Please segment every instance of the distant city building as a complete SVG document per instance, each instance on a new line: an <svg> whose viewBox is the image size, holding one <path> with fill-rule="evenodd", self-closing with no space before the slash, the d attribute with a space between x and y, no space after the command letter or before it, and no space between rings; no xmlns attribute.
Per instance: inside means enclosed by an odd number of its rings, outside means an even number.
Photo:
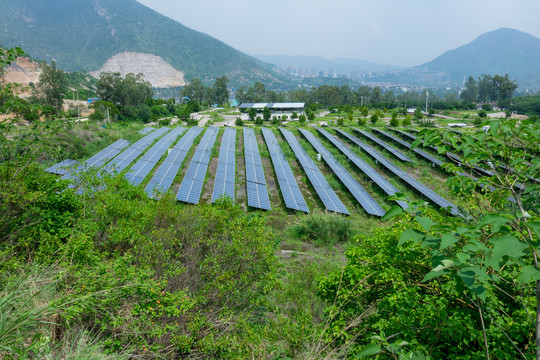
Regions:
<svg viewBox="0 0 540 360"><path fill-rule="evenodd" d="M294 111L299 115L304 113L305 103L242 103L238 108L243 112L247 112L250 108L256 109L258 113L262 113L264 108L268 108L272 111L272 116L277 115L286 115L290 116Z"/></svg>

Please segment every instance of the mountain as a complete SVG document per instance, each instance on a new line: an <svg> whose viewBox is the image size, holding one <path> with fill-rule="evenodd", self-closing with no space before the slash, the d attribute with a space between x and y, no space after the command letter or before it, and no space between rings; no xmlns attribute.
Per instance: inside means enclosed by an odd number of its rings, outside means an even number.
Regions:
<svg viewBox="0 0 540 360"><path fill-rule="evenodd" d="M316 56L301 56L279 55L252 55L258 60L275 65L284 70L288 68L294 68L297 70L301 67L306 70L316 69L315 72L324 71L326 75L331 68L336 74L357 72L362 73L381 72L386 71L402 69L402 67L375 63L362 60L342 58L328 59Z"/></svg>
<svg viewBox="0 0 540 360"><path fill-rule="evenodd" d="M450 86L461 86L465 78L470 75L477 77L483 74L507 74L518 83L521 89L540 89L540 43L540 39L526 33L506 27L483 34L470 43L445 53L431 61L416 68L415 71L430 71L434 73L445 73Z"/></svg>
<svg viewBox="0 0 540 360"><path fill-rule="evenodd" d="M0 22L0 45L7 47L21 46L31 57L49 61L55 60L58 67L68 71L99 71L108 60L119 54L136 53L147 58L151 55L159 57L188 79L198 78L206 82L212 82L216 77L228 75L231 85L250 84L256 81L261 81L271 86L278 86L287 81L285 74L278 69L257 60L236 50L220 41L205 34L192 30L173 20L156 12L133 0L0 0L0 7L3 13ZM160 60L151 66L161 64ZM177 79L182 79L178 73Z"/></svg>

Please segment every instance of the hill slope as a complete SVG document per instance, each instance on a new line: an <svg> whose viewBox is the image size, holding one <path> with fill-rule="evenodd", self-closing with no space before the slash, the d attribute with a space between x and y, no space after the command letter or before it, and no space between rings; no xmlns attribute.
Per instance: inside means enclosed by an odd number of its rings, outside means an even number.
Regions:
<svg viewBox="0 0 540 360"><path fill-rule="evenodd" d="M476 77L482 74L504 74L508 73L511 78L516 80L521 88L540 88L540 64L538 60L540 56L540 40L532 35L508 28L502 28L482 35L469 44L447 52L432 61L418 67L418 69L427 70L435 72L443 72L447 74L450 85L461 86L464 78L470 75Z"/></svg>
<svg viewBox="0 0 540 360"><path fill-rule="evenodd" d="M0 0L0 6L3 12L0 28L0 44L8 47L19 46L26 50L32 57L47 60L56 60L58 66L64 70L73 71L83 70L94 71L98 70L114 55L126 52L149 54L159 56L190 79L197 77L204 81L210 82L218 76L227 75L233 84L246 84L259 81L274 85L282 83L285 78L270 67L205 34L195 31L144 6L134 0Z"/></svg>
<svg viewBox="0 0 540 360"><path fill-rule="evenodd" d="M289 67L293 67L297 68L302 67L307 70L312 69L319 71L324 70L326 73L331 67L335 73L346 73L359 72L363 73L376 72L380 72L392 70L402 69L402 67L397 66L380 64L356 59L339 58L333 59L328 59L316 56L300 56L278 55L252 55L256 58L264 62L273 64L285 70Z"/></svg>

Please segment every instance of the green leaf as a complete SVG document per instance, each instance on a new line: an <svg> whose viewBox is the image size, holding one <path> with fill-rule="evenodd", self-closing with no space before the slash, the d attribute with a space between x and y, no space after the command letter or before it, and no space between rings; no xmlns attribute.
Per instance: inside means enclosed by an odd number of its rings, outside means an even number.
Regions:
<svg viewBox="0 0 540 360"><path fill-rule="evenodd" d="M519 258L525 255L524 250L528 248L528 245L520 240L514 236L510 235L505 235L496 239L489 240L494 244L492 250L492 259L495 261L501 262L504 256L508 256L511 258Z"/></svg>
<svg viewBox="0 0 540 360"><path fill-rule="evenodd" d="M426 282L434 278L444 275L448 273L448 271L444 270L446 271L431 271L427 273L424 277L421 282Z"/></svg>
<svg viewBox="0 0 540 360"><path fill-rule="evenodd" d="M424 239L425 235L425 234L417 230L411 229L406 229L402 234L398 242L398 246L400 246L407 242L411 240L416 243L418 243Z"/></svg>
<svg viewBox="0 0 540 360"><path fill-rule="evenodd" d="M381 218L381 221L386 221L390 219L403 213L404 212L402 208L400 206L396 205L395 205Z"/></svg>
<svg viewBox="0 0 540 360"><path fill-rule="evenodd" d="M478 228L480 228L487 225L491 225L491 231L494 232L499 232L501 227L505 225L509 220L508 218L502 215L498 214L489 214L485 216L484 216L478 225Z"/></svg>
<svg viewBox="0 0 540 360"><path fill-rule="evenodd" d="M526 223L526 226L531 230L536 233L537 236L540 237L540 222L538 221L532 221L534 222L530 222Z"/></svg>
<svg viewBox="0 0 540 360"><path fill-rule="evenodd" d="M456 237L451 234L450 234L446 233L448 234L443 234L441 238L440 249L441 250L445 249L459 241Z"/></svg>
<svg viewBox="0 0 540 360"><path fill-rule="evenodd" d="M466 253L459 253L457 254L456 255L457 259L462 263L467 263L470 259L471 257L472 256Z"/></svg>
<svg viewBox="0 0 540 360"><path fill-rule="evenodd" d="M362 348L356 356L357 359L360 359L368 357L379 353L382 351L380 346L375 344L371 344Z"/></svg>
<svg viewBox="0 0 540 360"><path fill-rule="evenodd" d="M540 270L535 267L536 266L529 265L523 267L519 276L518 277L518 283L523 284L530 283L528 282L536 281L540 280Z"/></svg>
<svg viewBox="0 0 540 360"><path fill-rule="evenodd" d="M496 133L499 128L500 124L500 121L498 120L493 120L491 121L490 122L490 132L494 134Z"/></svg>
<svg viewBox="0 0 540 360"><path fill-rule="evenodd" d="M430 232L429 231L433 225L435 225L437 224L430 219L425 217L416 217L416 221L423 227L426 232Z"/></svg>

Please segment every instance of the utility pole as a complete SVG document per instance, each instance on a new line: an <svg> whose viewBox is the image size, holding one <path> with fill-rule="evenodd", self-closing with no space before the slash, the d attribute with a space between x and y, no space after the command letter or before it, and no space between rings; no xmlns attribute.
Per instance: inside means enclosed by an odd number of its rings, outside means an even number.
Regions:
<svg viewBox="0 0 540 360"><path fill-rule="evenodd" d="M426 115L428 112L428 107L429 93L429 89L426 93Z"/></svg>

